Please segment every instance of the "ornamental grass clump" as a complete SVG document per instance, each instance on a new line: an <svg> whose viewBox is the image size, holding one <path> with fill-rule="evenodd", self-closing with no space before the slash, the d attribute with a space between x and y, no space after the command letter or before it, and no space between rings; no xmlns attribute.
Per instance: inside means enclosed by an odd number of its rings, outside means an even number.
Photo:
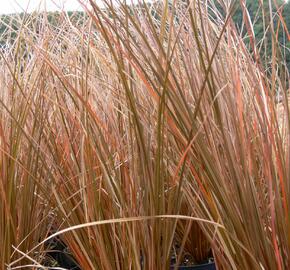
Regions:
<svg viewBox="0 0 290 270"><path fill-rule="evenodd" d="M288 74L281 60L281 53L275 33L280 29L275 28L285 24L278 11L279 26L274 25L274 15L270 14L269 28L272 40L272 50L271 71L264 71L255 42L253 28L243 5L245 26L250 37L250 47L247 47L242 38L238 35L231 19L235 6L223 2L224 11L222 16L212 2L194 1L190 2L182 1L147 4L141 4L134 8L130 8L121 2L117 8L109 2L104 1L107 9L103 10L90 0L93 10L90 15L105 40L118 69L120 80L126 92L133 114L140 108L134 104L138 97L134 82L140 79L153 104L163 104L162 120L170 136L161 135L162 140L172 137L170 144L174 154L169 159L175 163L169 176L170 183L184 191L195 215L221 224L222 228L215 227L210 224L200 223L201 227L206 234L216 257L217 264L226 269L287 269L289 265L289 212L288 208L289 188L289 131L282 137L278 124L279 118L276 112L276 93L283 93L285 108L287 108ZM140 137L140 130L138 119L136 123L136 134Z"/></svg>
<svg viewBox="0 0 290 270"><path fill-rule="evenodd" d="M186 263L201 263L213 257L218 269L289 269L289 263L289 135L289 111L288 100L289 76L276 34L286 25L279 12L268 15L264 29L270 33L272 48L271 60L266 63L260 57L251 21L243 1L241 7L246 38L236 30L232 17L238 7L237 1L159 1L147 3L141 2L129 5L125 2L102 1L101 7L91 0L88 4L82 3L87 15L76 14L70 17L65 13L59 14L59 20L49 24L47 13L34 17L35 28L24 18L11 54L2 54L2 80L5 86L1 99L3 173L1 189L3 210L2 216L17 215L14 226L28 231L16 236L21 240L5 241L8 253L2 261L12 269L22 263L41 267L45 264L43 248L49 257L47 243L59 236L80 269L168 269ZM29 220L30 226L22 226L21 219ZM282 96L282 103L277 106L277 95ZM28 242L25 247L19 243L24 239ZM11 230L4 222L3 230Z"/></svg>

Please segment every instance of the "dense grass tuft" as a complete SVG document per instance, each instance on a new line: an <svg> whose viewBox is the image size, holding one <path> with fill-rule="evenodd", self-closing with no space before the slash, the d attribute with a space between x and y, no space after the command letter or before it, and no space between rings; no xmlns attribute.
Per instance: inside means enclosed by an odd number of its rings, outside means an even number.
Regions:
<svg viewBox="0 0 290 270"><path fill-rule="evenodd" d="M64 243L81 269L169 269L171 264L200 263L213 257L219 269L288 269L290 252L289 202L290 194L290 124L288 100L289 76L281 45L276 34L286 23L281 15L267 17L272 47L266 65L260 54L261 44L267 39L256 42L252 31L253 25L242 4L244 31L239 33L231 17L239 6L235 1L161 1L131 5L104 0L101 8L91 0L83 7L87 15L60 13L51 24L48 13L27 14L15 19L16 28L6 26L7 45L1 49L0 140L1 157L0 206L0 239L4 249L0 256L0 268L18 269L22 267L41 268L49 259L49 242L57 236Z"/></svg>

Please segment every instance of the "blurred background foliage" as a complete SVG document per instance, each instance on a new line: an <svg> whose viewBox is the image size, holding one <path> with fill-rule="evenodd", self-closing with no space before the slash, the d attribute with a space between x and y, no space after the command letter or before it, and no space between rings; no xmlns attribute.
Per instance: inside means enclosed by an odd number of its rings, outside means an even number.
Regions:
<svg viewBox="0 0 290 270"><path fill-rule="evenodd" d="M269 63L269 59L271 59L272 34L269 27L270 20L270 13L272 9L272 15L274 19L274 29L276 29L278 34L278 41L282 46L285 50L281 53L285 59L287 64L288 70L290 69L290 42L289 38L290 20L290 2L284 3L284 0L272 0L271 2L267 0L246 0L246 4L249 15L253 23L253 28L255 36L256 43L260 45L260 56L263 60L263 63L266 64L266 69ZM240 5L239 5L233 17L233 19L237 26L239 30L245 37L247 39L246 27L243 24L244 20L243 19L244 14ZM285 25L278 25L279 14L278 13L277 6L279 7L279 11L282 15L285 21ZM285 31L285 26L289 29ZM288 30L288 36L286 35Z"/></svg>

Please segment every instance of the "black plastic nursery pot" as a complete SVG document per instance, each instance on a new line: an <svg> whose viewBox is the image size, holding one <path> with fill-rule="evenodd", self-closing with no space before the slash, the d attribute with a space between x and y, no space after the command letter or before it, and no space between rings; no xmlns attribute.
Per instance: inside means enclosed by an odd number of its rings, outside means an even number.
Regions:
<svg viewBox="0 0 290 270"><path fill-rule="evenodd" d="M48 265L52 270L62 268L70 270L81 270L77 264L73 257L68 250L67 246L59 239L53 239L48 243L48 247L50 250L47 254L57 265L55 269L52 265Z"/></svg>
<svg viewBox="0 0 290 270"><path fill-rule="evenodd" d="M209 262L207 263L191 266L180 266L176 269L181 270L216 270L215 263L213 262ZM174 270L174 266L172 266L171 265L170 270Z"/></svg>

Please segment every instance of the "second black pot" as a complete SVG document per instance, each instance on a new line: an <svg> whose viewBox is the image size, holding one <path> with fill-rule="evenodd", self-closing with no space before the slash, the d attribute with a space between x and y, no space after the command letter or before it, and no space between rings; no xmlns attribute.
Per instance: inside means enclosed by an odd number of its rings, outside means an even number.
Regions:
<svg viewBox="0 0 290 270"><path fill-rule="evenodd" d="M209 262L207 263L191 266L180 266L176 269L181 270L216 270L215 263L213 262ZM174 266L172 266L171 265L170 270L174 270Z"/></svg>

